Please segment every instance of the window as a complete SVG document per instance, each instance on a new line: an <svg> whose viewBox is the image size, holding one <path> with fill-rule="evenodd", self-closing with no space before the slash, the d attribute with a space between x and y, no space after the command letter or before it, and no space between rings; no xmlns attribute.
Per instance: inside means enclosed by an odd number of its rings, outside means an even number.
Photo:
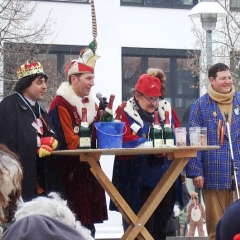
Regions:
<svg viewBox="0 0 240 240"><path fill-rule="evenodd" d="M230 10L233 11L240 11L240 0L230 0Z"/></svg>
<svg viewBox="0 0 240 240"><path fill-rule="evenodd" d="M190 9L198 3L198 0L120 0L122 6L139 6L152 7L167 8L186 9Z"/></svg>
<svg viewBox="0 0 240 240"><path fill-rule="evenodd" d="M128 100L131 96L130 89L134 87L138 79L141 74L146 73L147 69L151 67L155 68L159 68L163 70L165 74L167 79L166 90L166 100L168 100L176 111L183 126L186 126L188 121L189 108L194 101L199 97L199 90L198 86L199 78L192 76L190 70L187 69L187 50L162 49L128 48L123 47L122 50L122 100Z"/></svg>

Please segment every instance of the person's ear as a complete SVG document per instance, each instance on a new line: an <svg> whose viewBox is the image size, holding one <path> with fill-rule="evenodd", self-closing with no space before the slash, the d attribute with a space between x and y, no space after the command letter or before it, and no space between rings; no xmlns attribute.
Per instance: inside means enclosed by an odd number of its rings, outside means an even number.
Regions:
<svg viewBox="0 0 240 240"><path fill-rule="evenodd" d="M77 80L77 79L76 75L72 75L70 78L70 81L72 85L76 85L75 84Z"/></svg>
<svg viewBox="0 0 240 240"><path fill-rule="evenodd" d="M139 100L139 93L135 92L134 93L134 97L137 99L135 100Z"/></svg>
<svg viewBox="0 0 240 240"><path fill-rule="evenodd" d="M216 80L212 77L210 77L209 80L212 85L213 81L214 81Z"/></svg>

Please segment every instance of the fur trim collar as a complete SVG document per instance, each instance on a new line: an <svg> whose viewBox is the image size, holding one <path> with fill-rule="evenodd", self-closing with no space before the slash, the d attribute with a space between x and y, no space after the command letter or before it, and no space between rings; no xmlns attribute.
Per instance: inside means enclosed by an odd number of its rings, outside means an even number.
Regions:
<svg viewBox="0 0 240 240"><path fill-rule="evenodd" d="M142 128L144 124L144 123L136 109L134 103L134 99L132 96L127 102L127 104L125 108L124 109L125 112L138 123L139 123ZM171 106L169 102L165 100L161 100L159 103L158 111L161 119L159 120L161 121L165 120L165 111L169 111L169 119L171 124L172 112Z"/></svg>
<svg viewBox="0 0 240 240"><path fill-rule="evenodd" d="M67 101L73 106L75 106L80 117L82 120L82 107L86 107L87 109L87 120L90 125L94 120L96 114L95 103L95 102L92 96L91 95L87 96L89 100L89 102L87 103L82 103L82 98L76 95L71 85L67 82L63 82L58 89L56 93Z"/></svg>

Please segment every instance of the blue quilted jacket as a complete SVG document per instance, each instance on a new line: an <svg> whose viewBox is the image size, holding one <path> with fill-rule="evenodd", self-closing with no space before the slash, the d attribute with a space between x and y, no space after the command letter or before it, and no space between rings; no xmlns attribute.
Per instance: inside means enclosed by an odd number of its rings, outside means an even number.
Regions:
<svg viewBox="0 0 240 240"><path fill-rule="evenodd" d="M189 121L189 127L194 126L198 126L207 127L208 133L208 145L220 145L220 150L199 151L196 158L191 158L187 166L186 171L187 177L192 178L198 176L204 176L204 189L231 189L231 174L232 176L231 168L232 164L231 163L232 159L227 128L222 114L216 102L210 98L209 94L207 93L195 101L195 102L192 106ZM233 154L233 158L235 165L239 170L240 152L240 93L236 92L233 98L233 104L232 117L230 125L230 129ZM222 120L225 131L223 145L221 145L218 139L218 124L219 120ZM240 182L240 175L238 169L238 185Z"/></svg>

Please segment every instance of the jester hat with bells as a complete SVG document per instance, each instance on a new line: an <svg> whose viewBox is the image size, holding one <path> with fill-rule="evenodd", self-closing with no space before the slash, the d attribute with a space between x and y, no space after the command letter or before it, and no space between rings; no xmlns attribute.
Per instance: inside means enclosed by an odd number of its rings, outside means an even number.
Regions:
<svg viewBox="0 0 240 240"><path fill-rule="evenodd" d="M81 50L80 53L79 58L75 60L73 60L67 65L66 70L66 75L69 77L74 74L83 73L94 73L94 69L96 61L100 56L95 55L95 49L96 43L97 42L93 41L89 44L89 46Z"/></svg>
<svg viewBox="0 0 240 240"><path fill-rule="evenodd" d="M97 31L96 16L95 11L94 0L91 0L91 7L92 25L93 41L85 48L80 51L80 54L78 59L73 60L67 65L66 70L66 75L69 77L74 74L83 73L94 73L94 69L96 62L96 60L101 57L96 55L95 54L97 47L96 36L97 38Z"/></svg>

